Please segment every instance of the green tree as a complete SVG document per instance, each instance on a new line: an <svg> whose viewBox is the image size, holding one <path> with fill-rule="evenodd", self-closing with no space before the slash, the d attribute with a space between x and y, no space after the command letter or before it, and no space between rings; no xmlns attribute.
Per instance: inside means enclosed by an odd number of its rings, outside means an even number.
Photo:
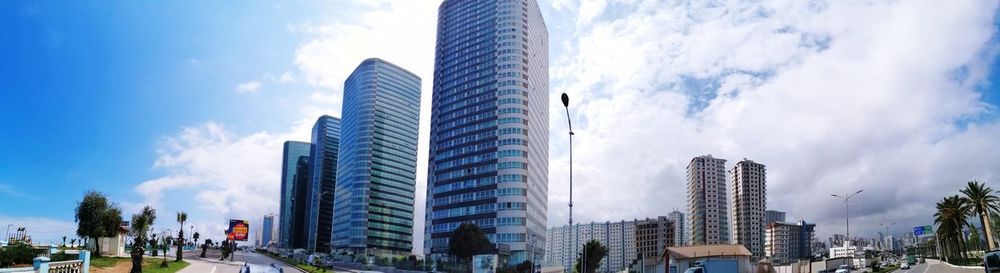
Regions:
<svg viewBox="0 0 1000 273"><path fill-rule="evenodd" d="M213 245L213 243L211 239L206 239L206 240L202 246L201 245L202 251L200 257L203 258L205 258L207 249ZM194 234L197 235L197 234L198 233Z"/></svg>
<svg viewBox="0 0 1000 273"><path fill-rule="evenodd" d="M140 214L136 214L132 215L130 232L133 239L133 245L130 253L132 264L130 273L141 273L142 271L143 256L145 252L145 248L150 229L156 219L155 210L148 206L145 206Z"/></svg>
<svg viewBox="0 0 1000 273"><path fill-rule="evenodd" d="M95 239L95 257L101 255L99 240L96 240L101 237L110 237L117 236L122 221L121 210L114 204L110 202L105 194L95 191L89 191L79 203L75 211L75 220L78 224L76 235L89 239Z"/></svg>
<svg viewBox="0 0 1000 273"><path fill-rule="evenodd" d="M62 246L65 247L66 247L66 242L67 236L62 236Z"/></svg>
<svg viewBox="0 0 1000 273"><path fill-rule="evenodd" d="M180 229L178 233L178 241L176 259L175 261L183 261L182 252L184 239L183 234L183 228L184 224L187 220L187 216L186 212L177 212L177 221L181 224Z"/></svg>
<svg viewBox="0 0 1000 273"><path fill-rule="evenodd" d="M982 250L981 238L977 228L972 228L970 225L971 231L970 229L970 233L968 236L968 245L972 246L971 247L971 250L975 251Z"/></svg>
<svg viewBox="0 0 1000 273"><path fill-rule="evenodd" d="M466 263L471 273L471 256L490 253L494 251L494 246L476 225L471 223L463 223L453 231L449 239L449 246L448 253L456 257L461 261Z"/></svg>
<svg viewBox="0 0 1000 273"><path fill-rule="evenodd" d="M996 246L989 217L990 212L1000 211L1000 199L994 193L992 189L977 181L973 180L968 182L965 189L962 189L960 192L965 195L964 199L971 207L973 212L979 220L987 241L987 249L994 249ZM977 246L979 245L977 240Z"/></svg>
<svg viewBox="0 0 1000 273"><path fill-rule="evenodd" d="M155 257L158 256L158 245L159 243L156 237L156 234L151 234L151 238L149 241L149 243L151 251L151 256Z"/></svg>
<svg viewBox="0 0 1000 273"><path fill-rule="evenodd" d="M608 254L608 249L596 240L590 240L583 246L583 253L578 253L582 257L578 257L574 265L574 272L594 273L598 268L602 259ZM584 270L581 271L581 265L584 265ZM580 258L586 258L582 263Z"/></svg>
<svg viewBox="0 0 1000 273"><path fill-rule="evenodd" d="M971 216L972 208L965 200L957 195L947 197L936 204L936 211L934 215L935 224L939 224L937 232L947 253L956 254L963 258L967 258L966 247L965 241L962 235L962 229L968 225L967 217Z"/></svg>
<svg viewBox="0 0 1000 273"><path fill-rule="evenodd" d="M198 232L194 232L192 236L193 240L193 245L196 246L197 246L199 241L200 235Z"/></svg>

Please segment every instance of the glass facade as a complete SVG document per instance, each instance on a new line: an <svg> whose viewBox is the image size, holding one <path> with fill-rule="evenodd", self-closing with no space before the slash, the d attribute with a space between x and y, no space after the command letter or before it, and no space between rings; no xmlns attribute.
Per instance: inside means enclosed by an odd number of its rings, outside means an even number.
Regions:
<svg viewBox="0 0 1000 273"><path fill-rule="evenodd" d="M279 248L292 248L293 228L295 221L295 213L296 209L295 202L297 198L295 186L295 178L298 173L298 162L301 157L308 158L311 147L311 143L292 141L286 141L283 146L281 191L278 244Z"/></svg>
<svg viewBox="0 0 1000 273"><path fill-rule="evenodd" d="M263 217L261 235L261 246L266 247L270 244L272 239L273 229L274 215L267 215Z"/></svg>
<svg viewBox="0 0 1000 273"><path fill-rule="evenodd" d="M307 249L312 252L328 252L330 248L332 229L334 198L336 183L338 153L341 124L341 119L325 115L319 118L313 128L312 137L312 147L310 152L311 164L310 168L309 191L306 195L309 200L309 212L307 238Z"/></svg>
<svg viewBox="0 0 1000 273"><path fill-rule="evenodd" d="M309 227L308 226L310 202L309 194L312 190L309 188L310 182L310 168L312 164L309 156L301 156L296 164L296 173L294 179L293 215L291 226L291 236L289 249L304 249L307 247Z"/></svg>
<svg viewBox="0 0 1000 273"><path fill-rule="evenodd" d="M506 0L484 1L446 0L439 7L429 154L429 164L424 252L433 256L447 253L449 235L460 223L476 223L492 242L507 245L511 252L509 263L516 264L528 259L540 261L544 253L548 178L548 34L537 2L533 0Z"/></svg>
<svg viewBox="0 0 1000 273"><path fill-rule="evenodd" d="M336 253L347 252L386 255L409 255L412 251L412 239L421 79L412 73L381 59L369 59L362 62L348 78L344 85L343 122L340 147L333 231L333 246Z"/></svg>

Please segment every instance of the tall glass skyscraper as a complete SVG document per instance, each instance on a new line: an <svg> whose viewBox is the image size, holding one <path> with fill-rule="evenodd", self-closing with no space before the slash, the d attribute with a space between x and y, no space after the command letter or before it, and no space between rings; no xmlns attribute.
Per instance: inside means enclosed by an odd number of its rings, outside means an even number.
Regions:
<svg viewBox="0 0 1000 273"><path fill-rule="evenodd" d="M273 238L272 238L274 226L273 225L274 219L274 215L264 215L262 223L262 228L260 232L261 236L261 240L260 245L262 247L268 247L271 243Z"/></svg>
<svg viewBox="0 0 1000 273"><path fill-rule="evenodd" d="M303 249L307 248L309 227L308 222L310 214L310 201L309 194L312 192L309 186L311 182L310 175L310 169L312 162L308 156L300 157L296 165L296 173L293 180L294 185L293 210L291 228L291 236L289 249Z"/></svg>
<svg viewBox="0 0 1000 273"><path fill-rule="evenodd" d="M281 196L280 205L278 247L283 248L292 248L293 229L293 225L295 221L295 213L296 209L295 204L296 199L295 178L297 174L298 162L300 158L308 158L311 147L311 143L292 141L286 141L283 146L281 186ZM299 208L300 210L305 208Z"/></svg>
<svg viewBox="0 0 1000 273"><path fill-rule="evenodd" d="M428 192L424 252L431 255L447 253L449 236L461 223L476 223L494 243L505 244L511 250L509 263L515 264L530 258L539 262L544 253L548 178L548 33L536 0L446 0L439 6L429 157Z"/></svg>
<svg viewBox="0 0 1000 273"><path fill-rule="evenodd" d="M380 59L367 59L361 63L347 79L344 86L343 121L341 134L333 232L333 247L338 254L342 251L383 255L409 255L412 251L413 220L421 79L414 74L395 65Z"/></svg>
<svg viewBox="0 0 1000 273"><path fill-rule="evenodd" d="M324 115L319 118L313 127L312 138L312 146L310 154L311 160L309 193L306 195L309 200L309 208L307 250L314 252L326 252L330 250L334 204L334 198L337 174L337 164L341 124L341 120L332 116Z"/></svg>

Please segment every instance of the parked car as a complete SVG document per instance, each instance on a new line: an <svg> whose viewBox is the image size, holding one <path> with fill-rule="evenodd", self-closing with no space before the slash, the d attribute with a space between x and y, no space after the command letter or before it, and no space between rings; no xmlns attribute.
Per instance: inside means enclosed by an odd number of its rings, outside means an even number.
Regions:
<svg viewBox="0 0 1000 273"><path fill-rule="evenodd" d="M840 265L835 272L836 273L849 273L850 271L850 267L847 265Z"/></svg>
<svg viewBox="0 0 1000 273"><path fill-rule="evenodd" d="M1000 273L1000 250L996 250L989 252L984 255L984 261L983 263L986 273Z"/></svg>

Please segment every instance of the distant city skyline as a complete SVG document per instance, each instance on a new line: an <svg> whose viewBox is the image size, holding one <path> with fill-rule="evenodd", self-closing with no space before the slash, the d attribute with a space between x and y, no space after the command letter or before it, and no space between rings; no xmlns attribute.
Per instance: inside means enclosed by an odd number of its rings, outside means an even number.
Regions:
<svg viewBox="0 0 1000 273"><path fill-rule="evenodd" d="M535 229L564 225L568 217L568 129L558 96L565 91L572 99L569 113L574 122L574 222L585 222L660 216L672 207L687 213L687 165L693 156L707 154L732 160L746 157L768 164L767 207L787 212L789 220L815 221L818 238L844 233L844 207L836 198L816 198L865 188L851 208L851 236L876 239L882 222L895 222L889 234L908 234L914 226L932 225L933 204L971 179L995 186L1000 177L1000 145L1000 114L1000 66L997 61L997 2L936 4L932 1L889 2L730 2L713 5L665 1L639 2L542 1L537 7L548 31L548 80L541 95L551 112L527 119L548 130L545 174L533 174L546 181L546 198L534 198L546 211ZM0 226L25 226L34 239L53 242L75 234L72 209L88 189L103 191L129 216L148 204L163 215L187 210L190 224L204 238L219 240L229 219L243 219L258 227L264 213L282 214L283 170L283 145L286 140L310 142L312 125L320 115L340 116L345 81L356 65L371 56L387 59L422 78L417 146L413 247L419 254L424 247L432 114L439 1L360 1L256 3L147 2L59 5L14 0L0 10L5 39L0 39L0 82L0 155L0 205ZM177 226L161 217L153 226L159 231Z"/></svg>

